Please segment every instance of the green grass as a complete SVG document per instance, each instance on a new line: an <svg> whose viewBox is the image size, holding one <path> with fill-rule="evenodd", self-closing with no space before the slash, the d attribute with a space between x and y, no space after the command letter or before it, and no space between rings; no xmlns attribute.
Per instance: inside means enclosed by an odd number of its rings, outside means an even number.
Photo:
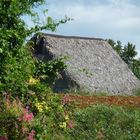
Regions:
<svg viewBox="0 0 140 140"><path fill-rule="evenodd" d="M69 132L69 138L72 140L140 140L140 109L138 108L132 108L130 109L116 106L98 105L94 105L96 106L89 107L85 109L79 109L75 111L75 125L74 129Z"/></svg>

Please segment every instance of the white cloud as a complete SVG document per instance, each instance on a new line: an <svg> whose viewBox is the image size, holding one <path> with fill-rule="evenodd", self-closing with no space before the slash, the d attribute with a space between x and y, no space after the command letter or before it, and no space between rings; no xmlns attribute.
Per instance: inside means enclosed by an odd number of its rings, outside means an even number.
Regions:
<svg viewBox="0 0 140 140"><path fill-rule="evenodd" d="M122 29L124 29L125 31L125 29L130 31L133 30L135 32L138 28L140 31L140 18L137 18L132 17L124 19L123 19L117 22L116 24L117 28Z"/></svg>
<svg viewBox="0 0 140 140"><path fill-rule="evenodd" d="M140 19L140 2L136 0L107 0L103 2L102 0L93 0L75 0L74 2L70 1L60 2L56 3L50 2L49 9L49 14L58 19L62 18L66 15L67 15L75 20L63 26L60 26L57 33L61 34L72 35L90 36L97 37L107 38L111 38L115 40L119 40L125 43L129 41L135 44L136 44L137 49L140 50Z"/></svg>

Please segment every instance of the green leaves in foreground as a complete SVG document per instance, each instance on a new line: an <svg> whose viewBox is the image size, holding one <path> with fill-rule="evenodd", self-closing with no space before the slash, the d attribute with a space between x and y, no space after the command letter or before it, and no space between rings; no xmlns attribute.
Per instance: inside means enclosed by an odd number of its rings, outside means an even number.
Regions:
<svg viewBox="0 0 140 140"><path fill-rule="evenodd" d="M34 12L36 8L37 8L43 4L45 4L45 0L21 0L23 1L15 0L2 0L0 3L0 45L1 43L0 50L0 93L5 92L11 93L15 96L21 97L22 94L27 94L30 90L34 89L29 85L29 82L30 78L39 78L43 75L39 75L38 70L39 72L40 67L38 67L40 62L34 58L33 59L32 50L33 49L31 44L26 42L27 38L28 38L33 34L37 32L42 30L46 30L55 31L58 25L64 23L66 23L70 19L66 17L66 18L59 21L54 21L51 17L47 17L46 23L41 21L38 14ZM56 72L58 71L57 69L62 66L59 62L61 63L61 60L56 62L54 59L54 62L51 62L46 65L47 70L51 72L49 73L44 73L46 77L47 77L55 78L51 80L52 81L56 80L55 79ZM27 16L29 20L31 18L33 23L34 23L32 27L28 27L23 19L23 16ZM42 85L42 81L39 79L40 80L36 86L40 89L39 86L42 88L43 87L48 86L48 83ZM58 65L57 68L53 67Z"/></svg>

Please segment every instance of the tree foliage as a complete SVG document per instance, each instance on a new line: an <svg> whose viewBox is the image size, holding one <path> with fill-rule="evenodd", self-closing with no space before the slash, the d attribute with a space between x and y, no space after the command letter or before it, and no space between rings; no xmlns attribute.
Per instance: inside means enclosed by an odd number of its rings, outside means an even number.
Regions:
<svg viewBox="0 0 140 140"><path fill-rule="evenodd" d="M120 56L125 62L129 67L138 79L140 79L140 59L136 59L137 54L136 50L136 46L133 44L129 42L127 43L128 44L123 46L121 42L119 41L116 42L111 39L106 40L108 41L108 42L112 47Z"/></svg>
<svg viewBox="0 0 140 140"><path fill-rule="evenodd" d="M57 27L59 24L67 22L70 18L66 18L64 19L59 21L55 21L50 17L48 17L46 22L45 24L41 24L36 21L40 21L39 16L35 11L34 13L34 8L36 8L41 5L45 3L45 0L21 0L23 1L17 0L4 0L0 1L0 45L1 43L0 50L0 92L22 93L26 93L27 92L29 88L29 84L28 84L30 77L39 78L34 76L36 69L36 63L39 63L33 57L31 52L32 48L32 44L31 42L26 44L26 39L34 33L38 33L37 32L45 29L48 30L55 31ZM27 15L32 18L34 22L34 26L30 28L26 25L25 21L21 17L25 15Z"/></svg>

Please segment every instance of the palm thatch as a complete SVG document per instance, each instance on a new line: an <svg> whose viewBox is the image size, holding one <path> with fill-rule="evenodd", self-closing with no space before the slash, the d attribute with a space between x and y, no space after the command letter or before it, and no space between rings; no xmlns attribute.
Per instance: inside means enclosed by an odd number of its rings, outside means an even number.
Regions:
<svg viewBox="0 0 140 140"><path fill-rule="evenodd" d="M58 92L62 92L66 90L75 89L93 93L103 92L112 94L132 94L133 90L139 87L140 82L134 75L128 67L124 62L119 56L105 40L96 38L89 38L69 36L64 36L48 34L43 34L41 35L34 35L33 39L36 45L34 46L35 50L35 54L37 58L43 57L47 60L56 58L62 56L67 56L68 58L65 62L67 66L66 70L61 72L61 78L57 80L54 86L54 90Z"/></svg>

